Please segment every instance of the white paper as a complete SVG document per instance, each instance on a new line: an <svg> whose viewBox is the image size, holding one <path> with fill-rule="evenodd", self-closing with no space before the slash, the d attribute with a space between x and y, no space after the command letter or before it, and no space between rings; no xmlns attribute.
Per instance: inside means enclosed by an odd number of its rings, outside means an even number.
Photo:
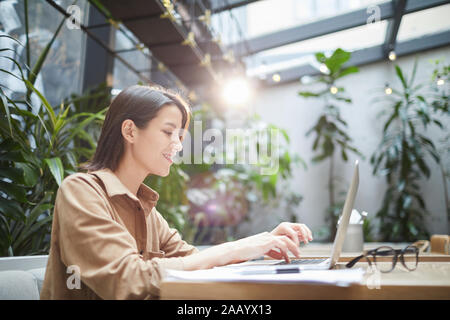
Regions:
<svg viewBox="0 0 450 320"><path fill-rule="evenodd" d="M361 268L353 269L331 270L307 270L297 273L275 274L263 274L247 275L241 274L239 268L213 268L213 269L190 271L168 270L164 280L170 281L173 280L177 281L181 280L190 281L207 281L252 282L270 282L293 283L303 283L332 284L340 286L348 286L354 283L362 284L365 271Z"/></svg>

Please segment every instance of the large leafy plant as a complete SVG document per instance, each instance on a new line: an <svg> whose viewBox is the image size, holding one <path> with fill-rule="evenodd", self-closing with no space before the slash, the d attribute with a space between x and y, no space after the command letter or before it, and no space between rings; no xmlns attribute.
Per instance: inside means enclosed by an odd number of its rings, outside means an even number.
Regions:
<svg viewBox="0 0 450 320"><path fill-rule="evenodd" d="M348 161L348 153L352 152L362 157L360 152L351 144L352 140L347 132L348 128L347 122L341 117L340 110L342 103L351 105L352 101L345 93L345 88L337 85L338 80L348 75L359 71L357 67L353 66L345 67L344 64L351 58L351 53L338 48L328 58L323 52L316 53L315 57L320 66L322 74L316 77L312 84L319 85L320 89L317 91L303 90L298 93L301 97L320 99L323 103L323 111L312 128L307 131L306 135L315 134L312 150L317 154L313 157L312 162L329 161L328 190L328 199L327 220L329 224L330 235L330 239L334 238L337 220L343 206L343 202L341 198L337 197L338 192L335 185L335 163L336 159L335 154L338 153L344 161Z"/></svg>
<svg viewBox="0 0 450 320"><path fill-rule="evenodd" d="M380 223L380 234L383 241L412 241L429 238L429 234L425 226L424 219L429 213L426 206L419 183L421 179L430 177L430 169L426 159L427 155L439 164L440 157L431 139L425 135L426 129L431 125L436 125L442 128L442 124L437 116L437 111L441 109L440 105L432 103L427 98L427 83L416 84L415 79L417 68L417 60L411 74L408 78L399 66L395 66L396 76L401 85L400 89L394 89L388 90L384 100L391 104L381 115L387 117L383 127L383 138L378 148L372 156L370 161L373 165L373 173L385 176L388 187L385 193L381 209L377 213Z"/></svg>
<svg viewBox="0 0 450 320"><path fill-rule="evenodd" d="M21 97L10 88L4 87L0 88L0 230L0 256L43 254L48 253L53 206L57 189L66 175L76 172L80 159L91 157L96 145L92 137L87 132L91 125L97 126L103 119L104 110L96 113L85 112L77 113L74 99L67 100L56 107L51 106L41 91L34 86L34 82L48 53L48 48L42 52L33 69L26 65L22 67L19 62L8 56L2 56L0 59L7 59L13 63L19 73L14 73L4 69L0 70L2 77L14 77L25 85L26 91ZM32 94L37 97L38 105L32 105ZM1 48L2 53L13 49ZM2 36L17 42L13 37ZM50 45L54 41L55 35L50 41ZM83 143L87 147L80 147Z"/></svg>
<svg viewBox="0 0 450 320"><path fill-rule="evenodd" d="M440 112L442 117L450 115L449 102L450 65L446 64L445 61L438 60L432 61L434 68L431 78L431 92L429 97L434 110ZM441 129L446 130L446 133L443 138L439 141L440 145L437 148L441 159L440 166L444 189L444 195L447 215L448 223L450 223L450 201L448 195L448 181L450 178L450 132L441 126Z"/></svg>

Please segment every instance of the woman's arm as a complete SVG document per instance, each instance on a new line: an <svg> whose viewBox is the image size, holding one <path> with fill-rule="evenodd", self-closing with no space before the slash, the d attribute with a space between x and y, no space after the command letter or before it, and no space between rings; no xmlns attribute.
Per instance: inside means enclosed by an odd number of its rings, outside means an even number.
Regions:
<svg viewBox="0 0 450 320"><path fill-rule="evenodd" d="M198 249L184 241L176 229L169 227L167 222L157 210L156 208L153 208L151 213L155 219L156 224L158 229L158 233L160 244L160 250L165 251L165 257L182 257L190 255L198 252Z"/></svg>
<svg viewBox="0 0 450 320"><path fill-rule="evenodd" d="M299 244L301 240L306 243L312 240L311 231L304 224L286 223L281 224L271 232L265 232L235 241L224 243L201 251L197 253L183 258L184 269L189 270L206 269L218 266L241 262L256 258L266 254L276 259L284 259L289 262L288 250L290 251L298 258L300 257Z"/></svg>

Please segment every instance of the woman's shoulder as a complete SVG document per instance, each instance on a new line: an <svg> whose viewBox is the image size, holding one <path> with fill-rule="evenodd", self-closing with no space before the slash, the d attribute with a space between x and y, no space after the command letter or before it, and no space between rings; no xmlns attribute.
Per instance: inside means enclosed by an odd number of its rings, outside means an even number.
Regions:
<svg viewBox="0 0 450 320"><path fill-rule="evenodd" d="M100 180L96 176L89 173L78 172L68 175L70 176L65 177L59 188L61 191L68 190L84 192L89 192L89 190L96 191L98 192L102 189Z"/></svg>

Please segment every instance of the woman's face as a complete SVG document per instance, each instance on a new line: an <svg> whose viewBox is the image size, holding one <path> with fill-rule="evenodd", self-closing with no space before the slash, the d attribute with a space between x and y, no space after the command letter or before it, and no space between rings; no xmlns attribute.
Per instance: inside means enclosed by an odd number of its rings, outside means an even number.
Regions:
<svg viewBox="0 0 450 320"><path fill-rule="evenodd" d="M170 171L170 167L174 160L172 160L176 153L182 150L181 138L182 134L181 126L182 124L182 113L176 105L170 104L161 108L156 117L151 120L144 129L136 128L136 135L134 141L131 145L131 152L137 166L145 170L147 174L152 174L160 176L167 176Z"/></svg>

